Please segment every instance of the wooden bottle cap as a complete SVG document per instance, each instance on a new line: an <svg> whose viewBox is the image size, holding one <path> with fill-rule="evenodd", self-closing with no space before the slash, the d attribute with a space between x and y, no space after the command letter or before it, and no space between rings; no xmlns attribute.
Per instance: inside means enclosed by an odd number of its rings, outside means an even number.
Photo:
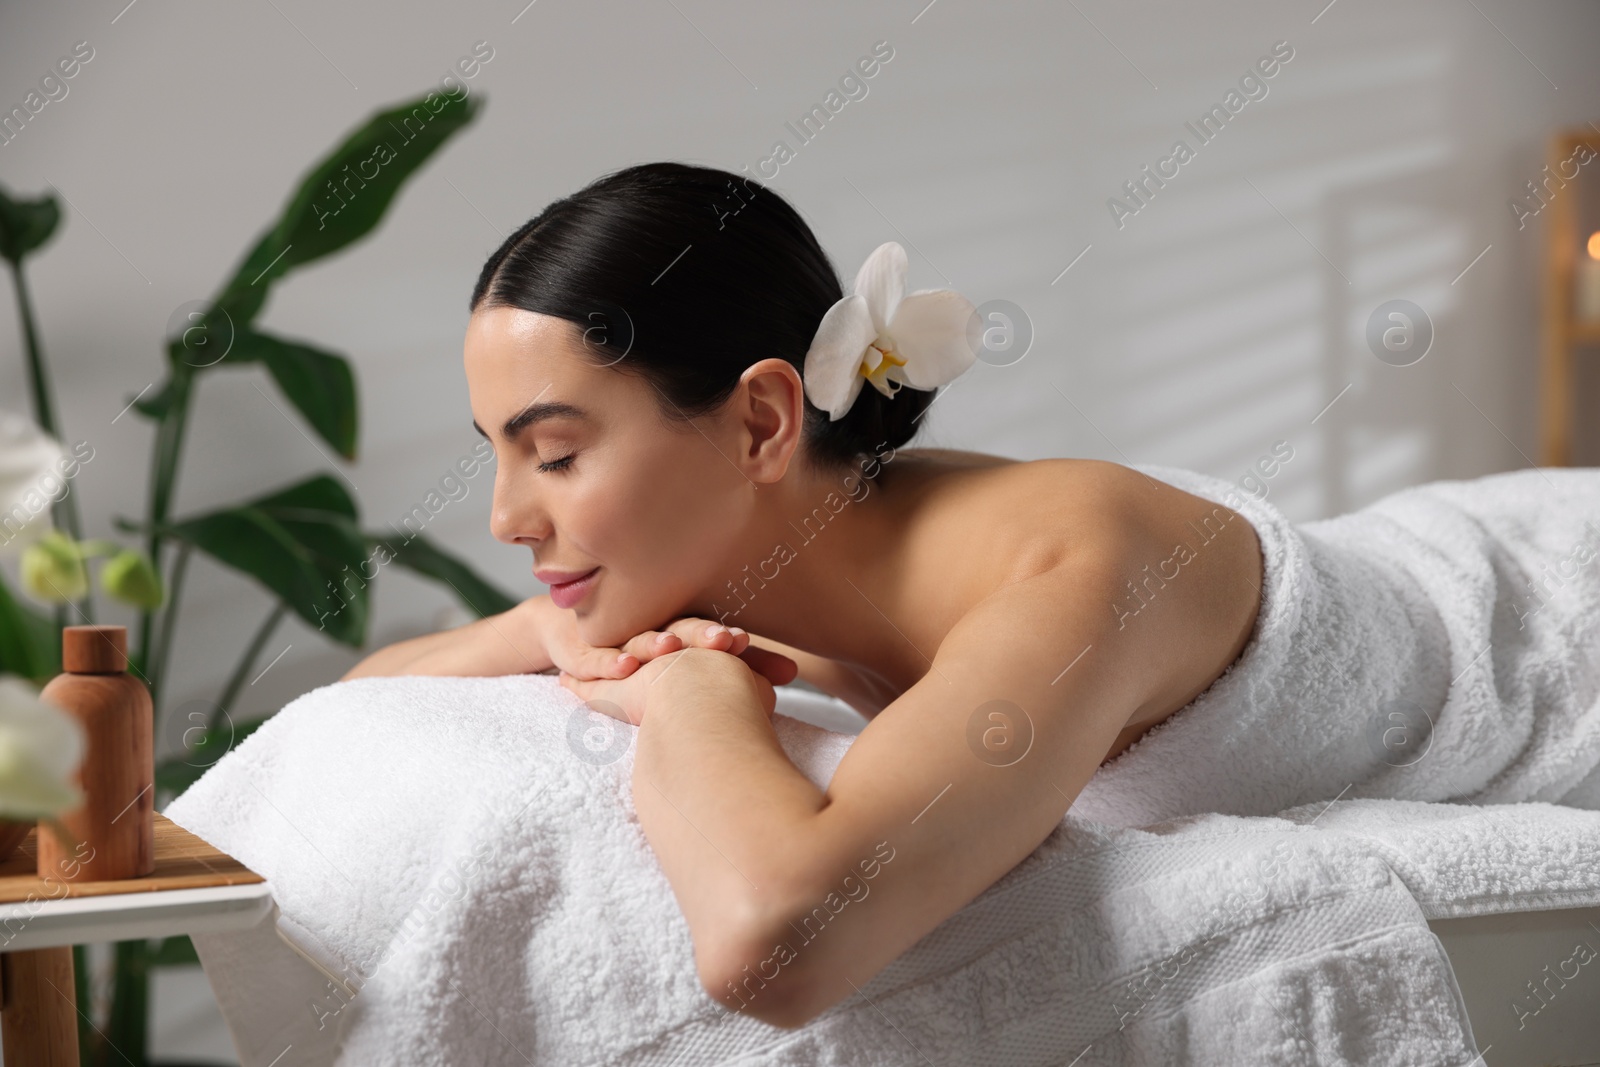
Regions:
<svg viewBox="0 0 1600 1067"><path fill-rule="evenodd" d="M72 625L62 629L62 668L64 672L79 674L117 674L127 671L127 627L122 625Z"/></svg>

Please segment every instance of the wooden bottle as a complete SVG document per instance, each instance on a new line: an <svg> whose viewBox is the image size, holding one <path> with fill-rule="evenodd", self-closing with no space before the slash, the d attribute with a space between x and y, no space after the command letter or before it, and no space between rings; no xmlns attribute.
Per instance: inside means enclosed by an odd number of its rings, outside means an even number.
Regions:
<svg viewBox="0 0 1600 1067"><path fill-rule="evenodd" d="M62 842L41 820L38 834L37 875L72 882L128 879L150 875L154 871L153 702L144 683L127 673L127 627L119 625L76 625L63 628L62 673L45 685L39 697L76 719L85 732L86 750L75 780L85 796L85 803L61 816L60 821L78 842Z"/></svg>

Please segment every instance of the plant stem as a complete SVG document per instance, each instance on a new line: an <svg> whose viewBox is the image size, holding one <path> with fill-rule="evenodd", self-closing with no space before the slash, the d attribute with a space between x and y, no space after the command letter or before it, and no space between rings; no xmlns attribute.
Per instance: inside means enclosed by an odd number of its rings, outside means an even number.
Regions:
<svg viewBox="0 0 1600 1067"><path fill-rule="evenodd" d="M91 1001L88 948L85 944L73 945L75 997L78 1009L78 1029L81 1065L91 1065L100 1058L98 1043L100 1034L93 1028L94 1006Z"/></svg>
<svg viewBox="0 0 1600 1067"><path fill-rule="evenodd" d="M149 495L146 518L146 555L159 577L162 573L161 549L164 537L159 528L167 519L174 491L193 378L194 367L179 360L171 362L168 402L159 423L152 457ZM151 661L153 630L153 612L146 610L140 616L140 660L147 668Z"/></svg>
<svg viewBox="0 0 1600 1067"><path fill-rule="evenodd" d="M106 1031L107 1042L111 1048L138 1067L143 1067L148 1061L148 976L149 946L145 939L115 943L114 991Z"/></svg>
<svg viewBox="0 0 1600 1067"><path fill-rule="evenodd" d="M36 420L44 431L60 443L62 436L57 421L48 369L40 344L22 264L20 260L10 262L23 334ZM76 541L83 539L75 498L69 489L68 493L53 505L53 517L57 526L63 529Z"/></svg>
<svg viewBox="0 0 1600 1067"><path fill-rule="evenodd" d="M49 371L41 346L21 260L9 261L11 269L27 359L27 367L36 420L41 428L59 443L63 441L56 415ZM68 483L66 494L52 505L52 523L67 533L75 541L82 540L82 528L75 497ZM84 622L93 624L94 618L92 598L87 592L79 607ZM65 619L64 613L58 613L58 619Z"/></svg>
<svg viewBox="0 0 1600 1067"><path fill-rule="evenodd" d="M224 718L244 684L244 678L252 667L275 627L288 608L282 600L276 602L243 654L224 690L208 724L208 732L220 727Z"/></svg>
<svg viewBox="0 0 1600 1067"><path fill-rule="evenodd" d="M194 368L180 360L172 362L169 401L161 417L152 456L150 490L147 507L146 554L159 578L162 570L161 548L164 538L158 528L166 522L172 500L190 399ZM111 1013L106 1026L107 1043L126 1057L132 1055L135 1067L142 1067L148 1061L148 943L143 940L116 943ZM146 609L140 613L138 659L150 682L152 701L161 699L159 675L148 675L154 661L154 613ZM175 595L166 613L169 622Z"/></svg>
<svg viewBox="0 0 1600 1067"><path fill-rule="evenodd" d="M187 543L180 543L173 564L171 578L168 584L168 600L162 611L161 622L146 669L146 673L153 697L162 692L162 686L172 645L180 596L184 578L192 547ZM160 724L162 720L160 702L155 705L154 723Z"/></svg>

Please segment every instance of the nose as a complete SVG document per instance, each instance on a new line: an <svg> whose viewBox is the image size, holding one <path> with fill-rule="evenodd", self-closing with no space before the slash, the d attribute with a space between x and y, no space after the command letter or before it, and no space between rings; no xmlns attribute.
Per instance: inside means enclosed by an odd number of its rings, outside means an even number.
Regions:
<svg viewBox="0 0 1600 1067"><path fill-rule="evenodd" d="M538 544L547 538L552 528L548 513L538 504L534 494L528 491L519 491L497 469L490 519L490 533L499 541L509 544Z"/></svg>

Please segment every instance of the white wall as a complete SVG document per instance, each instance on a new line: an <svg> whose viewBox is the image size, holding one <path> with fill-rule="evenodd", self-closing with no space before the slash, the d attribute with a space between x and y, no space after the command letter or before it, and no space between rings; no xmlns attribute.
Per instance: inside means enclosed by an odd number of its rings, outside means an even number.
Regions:
<svg viewBox="0 0 1600 1067"><path fill-rule="evenodd" d="M83 3L8 5L0 15L0 104L10 107L75 41L90 40L96 56L0 156L0 180L16 194L57 186L72 205L61 234L31 270L69 440L89 439L98 453L76 482L90 531L107 534L110 514L143 515L150 428L133 413L111 420L161 369L161 336L175 307L211 295L311 162L372 111L427 89L480 39L495 55L472 84L487 111L405 189L376 237L281 284L261 320L266 328L343 351L357 364L362 400L360 461L333 464L255 368L206 376L190 431L175 513L203 510L335 466L353 488L369 527L399 519L475 441L460 364L466 300L483 258L520 222L607 169L657 158L752 168L856 60L887 39L895 57L772 182L811 221L847 283L872 247L894 238L911 250L913 287L955 286L978 302L1003 297L1027 310L1037 334L1031 353L1014 367L979 366L936 403L921 443L1033 457L1079 456L1183 466L1234 478L1282 439L1296 456L1271 483L1272 499L1296 520L1338 513L1411 483L1525 467L1535 452L1538 227L1518 231L1507 201L1539 172L1549 131L1600 115L1600 9L1592 4L1298 2L1180 3L816 3L754 6L691 1L610 3L315 4ZM192 567L172 671L178 700L214 693L269 604L249 582L202 561ZM1120 230L1106 202L1177 137L1281 39L1295 57ZM290 620L262 660L289 649L238 709L247 718L338 677L357 657ZM497 544L486 530L492 470L427 530L511 590L536 593L528 553ZM1361 338L1368 313L1396 296L1424 306L1438 330L1428 357L1405 369L1378 363ZM377 584L373 647L431 627L451 595L397 572ZM13 302L0 300L0 406L27 411Z"/></svg>

